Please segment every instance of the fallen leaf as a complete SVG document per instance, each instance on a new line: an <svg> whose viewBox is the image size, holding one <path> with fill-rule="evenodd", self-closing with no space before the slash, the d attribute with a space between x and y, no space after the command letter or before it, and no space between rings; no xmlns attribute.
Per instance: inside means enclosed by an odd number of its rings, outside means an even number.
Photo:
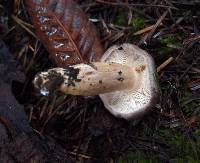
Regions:
<svg viewBox="0 0 200 163"><path fill-rule="evenodd" d="M76 3L72 0L26 0L25 3L27 8L33 24L35 28L35 32L49 53L52 60L58 66L65 67L63 66L85 62L98 61L103 53L103 50L97 33L94 27L86 15Z"/></svg>

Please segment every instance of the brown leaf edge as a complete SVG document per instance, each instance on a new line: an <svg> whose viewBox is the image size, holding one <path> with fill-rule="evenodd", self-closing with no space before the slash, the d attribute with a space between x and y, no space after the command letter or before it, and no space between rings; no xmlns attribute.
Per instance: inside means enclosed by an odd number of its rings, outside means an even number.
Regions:
<svg viewBox="0 0 200 163"><path fill-rule="evenodd" d="M26 0L25 4L27 8L33 24L35 28L35 31L38 37L45 47L49 53L52 60L57 66L63 67L67 65L70 65L84 62L99 61L103 53L103 49L100 42L98 35L94 26L89 20L86 15L78 5L77 3L72 0Z"/></svg>

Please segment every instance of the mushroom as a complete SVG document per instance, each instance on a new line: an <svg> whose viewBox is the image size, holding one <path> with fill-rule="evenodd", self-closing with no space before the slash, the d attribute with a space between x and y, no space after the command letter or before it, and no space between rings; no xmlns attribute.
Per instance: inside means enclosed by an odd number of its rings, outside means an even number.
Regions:
<svg viewBox="0 0 200 163"><path fill-rule="evenodd" d="M40 91L44 96L55 90L58 90L66 94L89 96L94 95L99 95L103 102L106 108L114 115L121 118L130 119L134 118L135 119L147 112L152 105L155 100L158 93L158 88L157 84L155 80L155 70L154 63L152 57L148 53L136 46L131 44L123 44L119 46L114 46L110 48L106 51L102 57L100 62L85 63L69 66L65 68L56 68L50 69L46 72L42 72L36 75L34 82L35 87L40 90Z"/></svg>

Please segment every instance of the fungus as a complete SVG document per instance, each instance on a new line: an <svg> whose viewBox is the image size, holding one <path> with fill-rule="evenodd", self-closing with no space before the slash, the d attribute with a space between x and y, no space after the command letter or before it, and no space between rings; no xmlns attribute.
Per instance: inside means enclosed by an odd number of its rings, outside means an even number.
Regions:
<svg viewBox="0 0 200 163"><path fill-rule="evenodd" d="M158 93L158 88L154 76L155 70L153 58L146 52L138 47L134 45L130 44L124 44L119 46L114 46L108 49L102 57L100 62L94 62L87 64L84 63L75 65L69 66L65 68L54 68L42 73L37 74L34 80L34 84L36 88L40 90L40 92L50 92L53 90L58 90L66 94L89 96L94 95L99 95L103 102L106 108L115 116L127 119L137 118L138 116L142 115L148 111L152 104L155 100ZM55 80L59 80L56 83Z"/></svg>

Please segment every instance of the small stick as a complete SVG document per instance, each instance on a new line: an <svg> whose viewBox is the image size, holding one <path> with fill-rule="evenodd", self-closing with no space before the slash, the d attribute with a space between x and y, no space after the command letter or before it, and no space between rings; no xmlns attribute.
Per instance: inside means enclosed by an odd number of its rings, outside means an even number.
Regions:
<svg viewBox="0 0 200 163"><path fill-rule="evenodd" d="M82 158L85 159L91 159L91 157L83 154L78 154L74 152L68 152L73 155L77 155Z"/></svg>
<svg viewBox="0 0 200 163"><path fill-rule="evenodd" d="M159 66L157 68L157 73L158 73L163 69L170 63L175 59L172 57L169 58L163 63Z"/></svg>
<svg viewBox="0 0 200 163"><path fill-rule="evenodd" d="M28 118L29 122L31 122L33 113L33 106L32 108L31 106L30 111Z"/></svg>
<svg viewBox="0 0 200 163"><path fill-rule="evenodd" d="M31 35L35 38L38 39L38 38L30 29L26 27L27 23L26 24L21 20L15 16L13 14L12 19L24 29Z"/></svg>
<svg viewBox="0 0 200 163"><path fill-rule="evenodd" d="M149 33L147 39L150 40L153 34L160 25L168 13L168 11L165 11L162 15L157 21L153 28L152 29ZM146 41L146 40L145 39L145 41Z"/></svg>
<svg viewBox="0 0 200 163"><path fill-rule="evenodd" d="M155 7L166 8L171 9L178 10L176 7L172 6L159 5L153 4L146 4L132 3L133 4L129 3L128 4L126 3L120 3L112 2L108 2L104 0L96 0L96 2L109 5L118 6L133 7L137 6L146 7Z"/></svg>
<svg viewBox="0 0 200 163"><path fill-rule="evenodd" d="M147 32L153 29L154 27L154 25L152 25L147 27L146 27L134 33L134 35L139 35Z"/></svg>

